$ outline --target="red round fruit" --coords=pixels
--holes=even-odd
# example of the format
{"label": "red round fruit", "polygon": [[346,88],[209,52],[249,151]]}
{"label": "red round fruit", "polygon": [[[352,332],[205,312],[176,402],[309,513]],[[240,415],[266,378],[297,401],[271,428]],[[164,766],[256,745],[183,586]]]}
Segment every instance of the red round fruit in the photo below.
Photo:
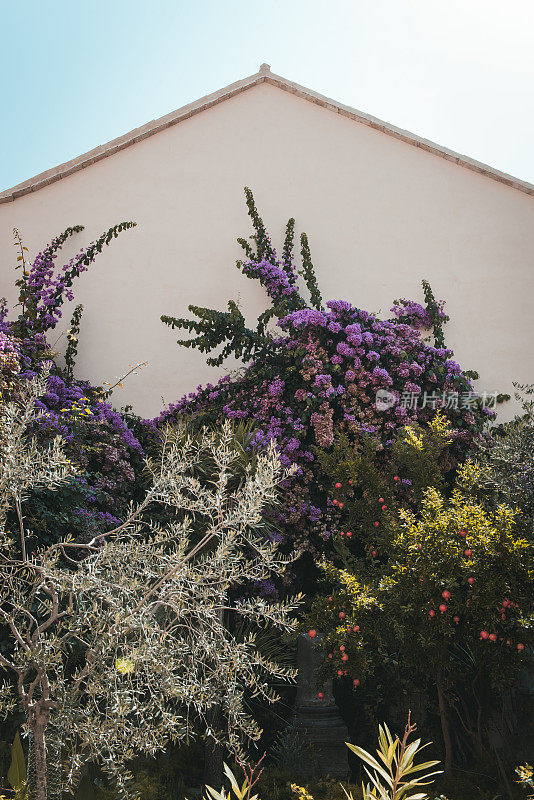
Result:
{"label": "red round fruit", "polygon": [[517,649],[520,653],[521,652],[525,649],[525,645],[521,643],[518,643],[517,645]]}
{"label": "red round fruit", "polygon": [[340,509],[343,508],[343,504],[344,505],[341,501],[340,503],[339,501],[338,506]]}
{"label": "red round fruit", "polygon": [[346,613],[342,611],[338,615],[340,619],[344,619],[346,617]]}
{"label": "red round fruit", "polygon": [[467,580],[467,582],[471,585],[473,585],[474,581],[474,578],[473,577],[469,577]]}
{"label": "red round fruit", "polygon": [[338,504],[338,500],[336,499],[334,499],[333,502],[334,505],[337,505]]}
{"label": "red round fruit", "polygon": [[394,481],[396,481],[396,482],[400,480],[399,476],[394,476]]}
{"label": "red round fruit", "polygon": [[383,504],[385,502],[383,498],[379,498],[378,500],[379,504]]}
{"label": "red round fruit", "polygon": [[333,657],[333,653],[329,653],[328,656],[329,659],[332,659]]}
{"label": "red round fruit", "polygon": [[339,649],[341,650],[339,651],[343,651],[341,652],[345,651],[345,646],[343,645],[341,645]]}
{"label": "red round fruit", "polygon": [[379,526],[379,522],[377,521],[375,521],[374,524],[375,527],[378,527]]}
{"label": "red round fruit", "polygon": [[489,640],[493,641],[493,642],[497,641],[497,635],[493,633],[489,635]]}
{"label": "red round fruit", "polygon": [[337,674],[340,678],[343,674],[343,669],[342,671],[341,669],[337,671]]}
{"label": "red round fruit", "polygon": [[322,701],[324,698],[324,694],[323,692],[319,692],[318,695],[317,694],[319,700]]}
{"label": "red round fruit", "polygon": [[418,544],[418,548],[421,552],[422,548],[422,544]]}
{"label": "red round fruit", "polygon": [[447,610],[447,606],[444,604],[440,604],[439,609],[442,614]]}
{"label": "red round fruit", "polygon": [[313,639],[314,638],[317,636],[317,631],[314,629],[310,629],[308,633],[309,638]]}
{"label": "red round fruit", "polygon": [[373,550],[371,554],[373,558],[376,558],[377,555],[377,551],[375,550]]}
{"label": "red round fruit", "polygon": [[468,548],[468,549],[465,550],[464,553],[466,557],[470,557],[472,554],[472,550]]}
{"label": "red round fruit", "polygon": [[359,679],[355,679],[354,678],[353,683],[354,688],[355,688],[359,687],[360,683]]}
{"label": "red round fruit", "polygon": [[387,509],[387,505],[382,505],[382,511],[384,511],[384,513]]}
{"label": "red round fruit", "polygon": [[465,531],[460,531],[460,536],[465,537],[467,535]]}
{"label": "red round fruit", "polygon": [[359,626],[354,626],[353,629],[354,632],[359,632],[360,628]]}
{"label": "red round fruit", "polygon": [[349,660],[349,658],[348,654],[344,653],[342,656],[342,660],[345,662]]}
{"label": "red round fruit", "polygon": [[338,489],[342,488],[342,484],[339,482],[338,481],[335,485],[335,488]]}
{"label": "red round fruit", "polygon": [[347,538],[351,538],[352,536],[352,532],[350,531],[346,533]]}
{"label": "red round fruit", "polygon": [[486,630],[482,630],[484,631],[481,631],[480,636],[481,639],[485,640],[489,639],[489,634]]}
{"label": "red round fruit", "polygon": [[432,608],[429,612],[429,616],[432,617],[436,616],[435,615],[435,612]]}
{"label": "red round fruit", "polygon": [[445,589],[442,593],[442,597],[447,600],[450,599],[451,595],[450,591],[446,590]]}
{"label": "red round fruit", "polygon": [[454,616],[453,619],[455,623],[455,624],[459,624],[460,618],[458,616]]}

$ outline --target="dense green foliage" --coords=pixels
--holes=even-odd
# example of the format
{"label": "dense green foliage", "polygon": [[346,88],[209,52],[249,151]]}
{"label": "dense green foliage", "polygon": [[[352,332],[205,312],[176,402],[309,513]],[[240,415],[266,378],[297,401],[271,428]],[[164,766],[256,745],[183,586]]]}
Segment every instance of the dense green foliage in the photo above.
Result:
{"label": "dense green foliage", "polygon": [[511,505],[519,507],[521,512],[517,522],[520,528],[529,538],[534,538],[534,398],[534,385],[528,386],[517,386],[516,399],[522,403],[522,413],[518,414],[513,420],[498,427],[491,443],[483,452],[481,464],[482,469],[481,488],[490,495],[495,502],[506,502]]}
{"label": "dense green foliage", "polygon": [[[392,451],[392,471],[402,466],[413,479],[412,509],[399,503],[395,495],[395,477],[377,476],[371,455],[340,446],[331,460],[326,460],[339,493],[356,494],[364,487],[374,501],[379,524],[374,542],[365,549],[349,529],[339,534],[335,547],[344,564],[342,569],[327,561],[320,563],[328,581],[327,594],[314,600],[307,624],[325,633],[325,673],[353,684],[355,691],[364,695],[389,682],[396,692],[416,689],[426,697],[427,712],[433,708],[440,718],[448,773],[466,752],[488,761],[490,750],[490,730],[496,728],[496,714],[516,682],[534,638],[534,607],[531,596],[534,577],[534,545],[516,532],[517,511],[503,504],[488,508],[487,499],[480,491],[481,468],[470,460],[459,469],[451,496],[445,495],[436,463],[450,436],[450,426],[439,413],[427,427],[410,426],[400,431]],[[357,498],[352,506],[348,499],[349,514],[357,514],[362,504]],[[347,474],[354,475],[349,484]]]}

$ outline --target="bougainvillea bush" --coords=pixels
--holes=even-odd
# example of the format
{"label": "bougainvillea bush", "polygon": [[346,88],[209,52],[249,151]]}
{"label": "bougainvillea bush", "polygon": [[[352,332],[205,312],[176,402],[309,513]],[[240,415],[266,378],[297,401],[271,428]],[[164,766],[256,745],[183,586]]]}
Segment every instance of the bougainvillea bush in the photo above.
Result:
{"label": "bougainvillea bush", "polygon": [[[342,299],[323,302],[316,282],[306,234],[301,237],[302,268],[298,271],[294,257],[294,219],[288,222],[282,255],[278,256],[258,214],[251,192],[245,189],[249,213],[256,231],[250,241],[239,239],[247,258],[237,264],[245,275],[262,283],[272,304],[259,318],[255,329],[248,328],[237,304],[230,300],[227,313],[190,306],[197,319],[162,318],[167,325],[195,334],[178,343],[210,353],[220,346],[219,353],[208,357],[208,364],[218,365],[230,354],[242,361],[242,371],[201,388],[167,408],[155,425],[189,414],[204,419],[255,420],[255,443],[264,446],[273,439],[277,443],[284,465],[297,464],[297,476],[287,484],[283,506],[278,517],[282,536],[317,557],[340,528],[343,504],[334,500],[321,467],[320,452],[330,450],[336,436],[343,435],[354,445],[367,435],[375,439],[380,458],[385,464],[397,430],[410,422],[431,420],[440,404],[451,423],[451,442],[441,457],[441,470],[448,473],[481,435],[490,412],[471,401],[474,395],[469,379],[452,357],[452,351],[424,340],[422,326],[433,322],[435,339],[442,340],[443,308],[427,290],[427,307],[401,300],[394,306],[392,319],[384,320]],[[409,494],[410,483],[404,479],[397,489]],[[300,287],[303,281],[311,299],[306,301]],[[372,536],[373,529],[361,531],[363,538]]]}
{"label": "bougainvillea bush", "polygon": [[503,699],[516,682],[534,638],[534,606],[532,600],[532,582],[534,578],[534,546],[516,532],[517,510],[503,504],[489,509],[480,490],[480,466],[469,460],[459,467],[453,491],[448,499],[433,483],[432,472],[438,447],[445,448],[453,433],[450,425],[440,413],[426,426],[409,426],[398,433],[393,449],[393,461],[407,463],[422,495],[416,511],[392,505],[377,494],[374,499],[377,507],[383,509],[380,544],[369,550],[366,560],[355,555],[346,530],[336,537],[336,548],[344,564],[341,569],[328,560],[320,562],[327,581],[324,595],[315,599],[308,618],[311,634],[324,631],[325,660],[322,673],[351,684],[363,701],[373,695],[377,681],[395,686],[395,691],[426,692],[429,706],[440,717],[447,773],[451,771],[453,759],[470,747],[480,758],[488,753],[490,728],[498,729]]}
{"label": "bougainvillea bush", "polygon": [[37,403],[42,413],[36,424],[36,434],[42,443],[61,434],[68,454],[80,468],[79,475],[56,492],[41,489],[34,491],[28,499],[26,513],[36,542],[47,544],[65,536],[90,537],[113,526],[124,513],[137,489],[136,472],[140,470],[143,459],[143,448],[122,417],[106,400],[107,392],[73,376],[73,370],[81,307],[76,310],[70,330],[65,365],[61,365],[50,344],[54,330],[62,318],[62,305],[73,298],[73,281],[84,272],[106,245],[121,232],[134,225],[128,222],[114,226],[58,269],[55,262],[65,241],[83,230],[82,226],[71,227],[49,244],[30,263],[19,233],[15,231],[19,293],[18,302],[11,314],[5,300],[0,307],[0,356],[3,379],[7,387],[10,370],[29,380],[39,373],[44,362],[52,362],[47,384],[47,391]]}

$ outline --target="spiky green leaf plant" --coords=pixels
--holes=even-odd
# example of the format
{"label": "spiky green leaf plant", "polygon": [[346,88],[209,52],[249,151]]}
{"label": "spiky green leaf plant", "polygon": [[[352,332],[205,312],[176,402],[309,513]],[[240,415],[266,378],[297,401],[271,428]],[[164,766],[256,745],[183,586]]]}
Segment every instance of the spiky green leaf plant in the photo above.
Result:
{"label": "spiky green leaf plant", "polygon": [[428,772],[440,762],[435,760],[414,764],[415,756],[430,744],[421,745],[421,738],[408,744],[408,739],[416,729],[416,725],[412,724],[409,716],[402,740],[397,736],[393,737],[387,725],[379,726],[379,733],[377,755],[379,760],[365,750],[347,742],[347,746],[372,769],[365,768],[365,772],[372,783],[362,784],[363,800],[427,800],[428,796],[426,792],[417,791],[422,787],[432,784],[434,780],[428,780],[443,771]]}

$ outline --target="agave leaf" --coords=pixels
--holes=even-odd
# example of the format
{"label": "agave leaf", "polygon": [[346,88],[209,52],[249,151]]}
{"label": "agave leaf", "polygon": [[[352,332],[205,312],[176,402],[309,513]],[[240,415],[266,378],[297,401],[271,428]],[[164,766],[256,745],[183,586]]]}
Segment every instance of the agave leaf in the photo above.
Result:
{"label": "agave leaf", "polygon": [[388,748],[394,741],[392,735],[387,725],[384,723],[383,725],[379,725],[379,742],[385,754],[388,750]]}
{"label": "agave leaf", "polygon": [[422,745],[421,744],[420,750],[421,750],[430,746],[430,745],[434,742],[430,741]]}
{"label": "agave leaf", "polygon": [[442,774],[443,771],[436,771],[423,776],[418,779],[414,779],[414,783],[419,786],[425,786],[430,785],[435,782],[433,780],[427,781],[426,778],[432,777],[436,775]]}
{"label": "agave leaf", "polygon": [[418,739],[413,742],[407,746],[405,751],[401,760],[401,768],[408,766],[409,762],[411,762],[420,745],[421,739]]}
{"label": "agave leaf", "polygon": [[208,794],[208,800],[226,800],[226,795],[223,790],[219,792],[207,785],[205,788]]}
{"label": "agave leaf", "polygon": [[[408,784],[406,786],[400,787],[396,795],[396,800],[413,800],[414,795],[409,795],[406,793],[414,789],[421,788],[417,784],[413,786]],[[423,798],[427,798],[429,796],[424,792],[417,793]]]}
{"label": "agave leaf", "polygon": [[392,744],[394,740],[392,735],[387,725],[384,722],[384,729],[389,743]]}
{"label": "agave leaf", "polygon": [[235,777],[232,771],[225,762],[223,766],[225,774],[230,782],[232,788],[235,792],[238,797],[241,797],[239,786]]}
{"label": "agave leaf", "polygon": [[427,781],[427,778],[444,773],[442,770],[438,770],[418,777],[411,779],[419,784],[417,785],[428,785],[434,781]]}
{"label": "agave leaf", "polygon": [[395,741],[391,742],[387,751],[387,758],[389,763],[391,764],[396,752],[399,741],[397,738]]}
{"label": "agave leaf", "polygon": [[379,725],[379,733],[378,740],[379,746],[383,753],[386,754],[388,750],[389,744],[384,731],[381,725]]}
{"label": "agave leaf", "polygon": [[346,743],[348,747],[366,763],[370,765],[374,769],[387,781],[388,785],[392,785],[391,777],[374,758],[372,755],[358,746]]}
{"label": "agave leaf", "polygon": [[433,784],[434,782],[433,780],[427,781],[426,779],[438,774],[442,774],[439,772],[435,772],[421,777],[425,778],[425,780],[415,778],[399,787],[398,798],[399,796],[399,800],[405,792],[413,788],[416,788]]}
{"label": "agave leaf", "polygon": [[380,750],[377,750],[376,752],[380,759],[383,761],[387,768],[391,769],[392,758],[390,757],[389,756],[389,751],[385,753]]}
{"label": "agave leaf", "polygon": [[378,780],[376,776],[371,773],[366,767],[364,767],[365,771],[372,782],[373,786],[373,790],[375,793],[378,792],[381,800],[391,800],[386,790]]}
{"label": "agave leaf", "polygon": [[412,773],[433,767],[440,763],[440,761],[429,761],[427,762],[423,762],[419,764],[410,767],[404,771],[403,775],[408,775]]}
{"label": "agave leaf", "polygon": [[362,782],[362,794],[363,800],[378,800],[378,797],[374,789],[369,785],[365,786]]}

